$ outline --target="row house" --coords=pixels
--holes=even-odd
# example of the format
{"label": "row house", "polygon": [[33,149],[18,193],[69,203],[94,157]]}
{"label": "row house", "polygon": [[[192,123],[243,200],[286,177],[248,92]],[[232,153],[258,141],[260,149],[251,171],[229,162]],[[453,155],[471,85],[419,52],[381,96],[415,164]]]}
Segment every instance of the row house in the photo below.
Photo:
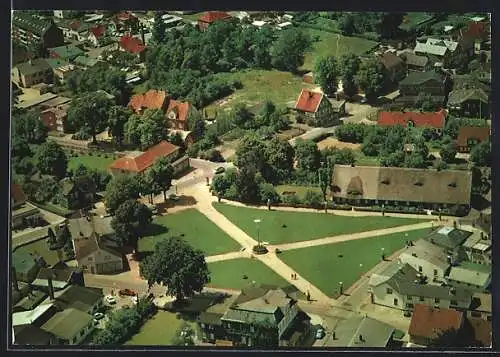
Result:
{"label": "row house", "polygon": [[37,44],[42,45],[44,49],[64,45],[64,36],[62,31],[51,21],[39,18],[35,16],[22,11],[14,11],[12,17],[12,37],[14,41],[18,41],[27,47]]}

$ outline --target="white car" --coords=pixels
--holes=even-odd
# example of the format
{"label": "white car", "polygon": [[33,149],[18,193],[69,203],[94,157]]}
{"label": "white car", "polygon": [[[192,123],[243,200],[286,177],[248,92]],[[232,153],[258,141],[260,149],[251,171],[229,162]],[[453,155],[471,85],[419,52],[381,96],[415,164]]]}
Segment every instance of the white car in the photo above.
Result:
{"label": "white car", "polygon": [[98,312],[93,315],[95,321],[97,321],[103,319],[105,315],[102,313]]}
{"label": "white car", "polygon": [[105,297],[105,301],[109,304],[116,304],[116,298],[114,296],[110,295],[109,295]]}

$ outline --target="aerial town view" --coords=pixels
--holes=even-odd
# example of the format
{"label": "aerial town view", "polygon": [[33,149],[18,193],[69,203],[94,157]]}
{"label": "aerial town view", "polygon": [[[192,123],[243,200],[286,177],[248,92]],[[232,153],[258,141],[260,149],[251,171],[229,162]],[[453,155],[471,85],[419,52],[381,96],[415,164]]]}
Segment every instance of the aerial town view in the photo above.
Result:
{"label": "aerial town view", "polygon": [[487,13],[381,12],[134,11],[16,10],[12,11],[11,122],[11,176],[10,341],[12,349],[30,346],[104,347],[169,346],[208,348],[398,348],[492,347],[491,246],[491,15]]}

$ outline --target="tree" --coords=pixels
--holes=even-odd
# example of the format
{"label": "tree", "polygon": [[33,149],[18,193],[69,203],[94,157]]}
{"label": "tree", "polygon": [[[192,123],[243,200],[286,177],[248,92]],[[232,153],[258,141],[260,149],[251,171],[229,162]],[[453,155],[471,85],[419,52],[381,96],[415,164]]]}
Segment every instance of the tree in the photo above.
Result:
{"label": "tree", "polygon": [[316,83],[320,85],[323,91],[326,95],[331,97],[336,93],[338,84],[337,79],[339,76],[339,70],[335,56],[328,56],[324,57],[318,58],[315,65],[314,74],[315,79]]}
{"label": "tree", "polygon": [[108,116],[108,134],[110,134],[117,143],[120,146],[123,142],[125,134],[125,125],[129,119],[132,114],[131,110],[125,107],[121,106],[113,106],[109,109]]}
{"label": "tree", "polygon": [[320,167],[318,171],[319,184],[323,195],[323,200],[326,201],[327,199],[327,188],[330,187],[331,178],[332,170],[328,167]]}
{"label": "tree", "polygon": [[390,153],[386,153],[382,154],[382,156],[380,160],[381,165],[387,167],[403,167],[405,162],[405,155],[403,151],[401,150],[402,151],[398,151]]}
{"label": "tree", "polygon": [[266,100],[263,106],[260,110],[257,117],[257,122],[259,126],[269,126],[271,123],[271,118],[274,113],[276,113],[276,107],[272,101]]}
{"label": "tree", "polygon": [[355,31],[354,19],[353,18],[351,14],[346,14],[342,16],[341,16],[338,22],[338,24],[339,28],[344,36],[351,36]]}
{"label": "tree", "polygon": [[119,205],[111,222],[111,225],[115,232],[121,246],[130,245],[136,253],[138,246],[138,241],[146,232],[152,220],[152,212],[147,206],[133,199],[132,200],[128,200]]}
{"label": "tree", "polygon": [[457,152],[457,146],[455,141],[451,140],[450,140],[444,145],[443,145],[439,153],[442,159],[445,163],[452,163],[455,159]]}
{"label": "tree", "polygon": [[153,181],[160,187],[161,187],[164,195],[164,201],[166,202],[167,199],[166,192],[170,189],[172,180],[174,175],[174,170],[170,162],[166,157],[162,157],[155,162],[153,166],[150,170],[151,177]]}
{"label": "tree", "polygon": [[88,130],[92,137],[93,143],[97,143],[96,134],[105,128],[107,123],[108,113],[111,103],[102,93],[95,92],[97,93],[86,93],[78,97],[71,102],[68,112],[68,121],[72,128],[76,130]]}
{"label": "tree", "polygon": [[323,198],[321,193],[315,191],[309,190],[305,193],[304,197],[303,202],[307,205],[315,208],[320,207],[324,199]]}
{"label": "tree", "polygon": [[125,137],[127,141],[144,149],[151,147],[168,138],[168,129],[163,111],[160,109],[147,109],[142,116],[134,114],[130,117],[125,125]]}
{"label": "tree", "polygon": [[268,183],[265,183],[260,185],[260,201],[263,203],[267,203],[268,201],[271,203],[276,203],[280,202],[280,196],[272,184]]}
{"label": "tree", "polygon": [[364,139],[366,130],[365,131],[366,125],[362,124],[349,123],[341,125],[336,128],[336,135],[339,141],[347,142],[352,143],[362,143]]}
{"label": "tree", "polygon": [[213,179],[212,180],[212,190],[222,197],[224,197],[226,192],[231,186],[231,185],[235,183],[235,181],[231,181],[226,175],[226,174],[222,175],[218,174],[220,175],[215,175]]}
{"label": "tree", "polygon": [[355,77],[357,83],[363,90],[365,92],[366,98],[368,101],[372,102],[377,99],[384,87],[386,75],[386,70],[383,64],[376,58],[371,59],[361,63],[358,73]]}
{"label": "tree", "polygon": [[415,104],[417,108],[421,109],[423,111],[427,112],[431,112],[435,111],[439,109],[439,104],[435,101],[433,96],[429,93],[421,92],[418,96]]}
{"label": "tree", "polygon": [[297,168],[308,171],[315,171],[319,168],[320,154],[317,146],[315,142],[311,140],[306,140],[308,141],[298,139],[296,143],[295,150],[295,155],[297,162]]}
{"label": "tree", "polygon": [[240,168],[239,172],[236,178],[235,184],[240,200],[244,202],[249,202],[251,203],[258,202],[260,197],[259,196],[260,192],[255,168],[251,166],[249,167],[245,166]]}
{"label": "tree", "polygon": [[265,148],[263,142],[255,135],[250,134],[243,137],[238,146],[235,153],[236,156],[235,165],[240,168],[245,167],[254,167],[256,171],[260,172],[264,166],[265,160]]}
{"label": "tree", "polygon": [[239,103],[233,108],[234,124],[240,128],[247,129],[251,129],[255,127],[254,119],[254,115],[248,109],[244,103]]}
{"label": "tree", "polygon": [[265,163],[262,173],[266,181],[274,183],[281,182],[291,176],[293,170],[294,158],[294,150],[288,141],[275,137],[269,141],[265,147],[264,151]]}
{"label": "tree", "polygon": [[64,178],[67,172],[68,160],[66,155],[64,151],[59,144],[54,141],[47,141],[39,146],[35,155],[36,166],[42,174],[52,175],[60,179]]}
{"label": "tree", "polygon": [[273,44],[271,51],[271,60],[273,67],[285,71],[296,72],[298,68],[304,64],[305,51],[309,49],[311,45],[311,39],[306,33],[296,28],[291,28],[281,32],[279,37]]}
{"label": "tree", "polygon": [[358,89],[355,79],[355,77],[359,70],[361,61],[360,58],[353,53],[349,53],[344,55],[340,58],[339,65],[339,70],[342,76],[342,81],[343,91],[346,96],[350,98],[357,93]]}
{"label": "tree", "polygon": [[197,114],[191,114],[188,119],[188,127],[192,134],[195,139],[199,139],[200,138],[204,135],[205,131],[205,122],[199,113],[195,113]]}
{"label": "tree", "polygon": [[160,44],[164,42],[166,29],[166,25],[162,18],[163,14],[164,13],[160,11],[156,11],[154,15],[154,22],[152,32],[152,38],[155,43]]}
{"label": "tree", "polygon": [[269,124],[271,126],[272,130],[276,132],[288,129],[290,126],[290,122],[287,116],[286,115],[285,110],[281,109],[275,111],[270,115]]}
{"label": "tree", "polygon": [[209,271],[204,257],[202,251],[194,249],[185,241],[177,237],[172,237],[168,239],[159,241],[156,245],[152,255],[148,256],[140,265],[141,274],[145,277],[150,287],[155,283],[161,283],[166,286],[168,295],[175,296],[178,303],[183,301],[185,297],[189,297],[193,296],[195,292],[201,292],[203,288],[210,280]]}
{"label": "tree", "polygon": [[48,130],[45,126],[40,119],[40,113],[36,110],[34,111],[13,113],[12,118],[12,134],[13,138],[24,139],[28,143],[34,144],[43,143],[46,139]]}
{"label": "tree", "polygon": [[114,177],[108,184],[106,187],[105,199],[105,203],[108,210],[113,214],[119,206],[126,201],[131,199],[135,199],[139,198],[139,185],[137,180],[135,176],[126,174],[122,174]]}
{"label": "tree", "polygon": [[16,157],[21,159],[32,155],[32,153],[27,140],[23,137],[17,137],[17,136],[13,138],[12,142],[11,155],[13,158]]}
{"label": "tree", "polygon": [[384,13],[382,16],[380,26],[380,30],[379,32],[382,38],[391,39],[395,38],[395,36],[399,31],[398,27],[400,26],[402,22],[404,17],[402,13],[395,13],[389,12],[391,13]]}
{"label": "tree", "polygon": [[483,141],[472,148],[470,154],[470,159],[475,165],[480,167],[489,166],[491,167],[492,163],[491,145],[490,141]]}
{"label": "tree", "polygon": [[416,152],[413,152],[405,158],[405,166],[409,168],[418,168],[423,169],[427,167],[427,161],[423,156]]}

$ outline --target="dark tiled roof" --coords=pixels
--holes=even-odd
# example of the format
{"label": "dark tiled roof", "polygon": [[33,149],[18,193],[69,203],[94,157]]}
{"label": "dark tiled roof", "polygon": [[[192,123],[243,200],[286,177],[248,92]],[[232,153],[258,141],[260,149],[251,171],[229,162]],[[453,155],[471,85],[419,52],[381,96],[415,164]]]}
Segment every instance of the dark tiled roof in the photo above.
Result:
{"label": "dark tiled roof", "polygon": [[427,65],[429,61],[427,57],[423,56],[416,55],[412,53],[406,53],[405,56],[406,64],[411,66],[424,67]]}
{"label": "dark tiled roof", "polygon": [[399,83],[402,85],[421,85],[430,80],[435,80],[441,82],[443,82],[443,78],[437,73],[434,71],[427,71],[425,72],[410,72],[408,76]]}
{"label": "dark tiled roof", "polygon": [[30,75],[38,72],[43,71],[51,70],[52,68],[49,64],[45,59],[38,58],[30,61],[26,62],[16,65],[17,68],[22,75]]}
{"label": "dark tiled roof", "polygon": [[22,345],[49,345],[52,338],[52,335],[40,328],[33,325],[21,325],[19,326],[14,326],[15,344]]}
{"label": "dark tiled roof", "polygon": [[449,227],[440,227],[434,231],[426,237],[430,242],[441,247],[449,249],[454,249],[461,245],[468,237],[472,235],[472,232],[470,232],[458,229],[454,229]]}
{"label": "dark tiled roof", "polygon": [[13,15],[12,20],[13,25],[28,31],[37,35],[41,36],[49,29],[52,24],[52,21],[43,20],[36,17],[25,12],[19,11],[15,11]]}
{"label": "dark tiled roof", "polygon": [[78,285],[72,285],[66,289],[60,296],[56,298],[56,303],[58,303],[60,307],[65,308],[70,307],[74,307],[81,310],[88,310],[92,307],[99,301],[103,299],[103,293],[102,289],[98,288],[83,287]]}
{"label": "dark tiled roof", "polygon": [[466,88],[462,89],[456,89],[449,93],[448,105],[453,105],[460,104],[466,101],[471,100],[481,101],[483,103],[488,104],[489,100],[488,94],[483,90],[479,88],[471,88],[467,89]]}
{"label": "dark tiled roof", "polygon": [[94,232],[89,238],[78,239],[74,240],[75,252],[75,259],[80,260],[99,250],[105,251],[113,255],[117,258],[121,259],[121,254],[116,247],[107,244],[106,239],[98,237]]}

